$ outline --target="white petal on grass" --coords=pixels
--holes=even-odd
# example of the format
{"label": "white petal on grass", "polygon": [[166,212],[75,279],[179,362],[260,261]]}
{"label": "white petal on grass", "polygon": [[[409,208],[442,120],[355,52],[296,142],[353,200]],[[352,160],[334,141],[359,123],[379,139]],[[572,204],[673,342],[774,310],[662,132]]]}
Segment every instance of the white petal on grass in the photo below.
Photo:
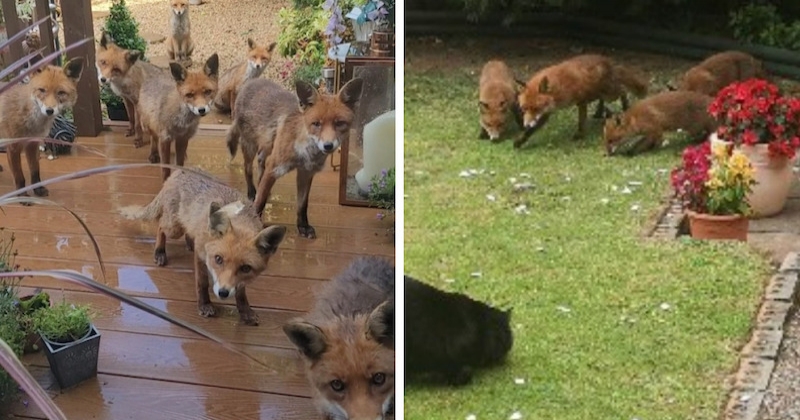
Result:
{"label": "white petal on grass", "polygon": [[489,195],[486,195],[487,200],[494,202],[496,201],[496,196],[491,194],[487,194]]}
{"label": "white petal on grass", "polygon": [[515,412],[510,415],[509,420],[519,420],[523,418],[522,414],[518,411]]}
{"label": "white petal on grass", "polygon": [[571,178],[570,176],[566,176],[564,180],[566,181],[564,182],[571,182]]}
{"label": "white petal on grass", "polygon": [[530,214],[530,212],[525,204],[520,204],[514,208],[514,211],[518,214]]}
{"label": "white petal on grass", "polygon": [[564,313],[568,313],[571,312],[571,309],[565,306],[560,305],[556,307],[557,310]]}
{"label": "white petal on grass", "polygon": [[489,175],[493,176],[497,174],[496,173],[495,171],[489,171]]}
{"label": "white petal on grass", "polygon": [[465,420],[477,420],[477,416],[473,414],[470,414],[466,416]]}
{"label": "white petal on grass", "polygon": [[536,246],[536,251],[539,252],[544,252],[545,248],[542,246],[538,246],[537,248]]}
{"label": "white petal on grass", "polygon": [[622,189],[621,193],[624,194],[631,194],[633,191],[627,186],[626,186]]}
{"label": "white petal on grass", "polygon": [[517,182],[517,178],[513,177],[511,177],[508,179],[509,183],[515,184]]}
{"label": "white petal on grass", "polygon": [[607,204],[611,201],[607,198],[603,198],[599,201],[603,204]]}
{"label": "white petal on grass", "polygon": [[661,308],[659,309],[666,311],[670,309],[671,309],[671,305],[667,303],[662,303],[659,307]]}
{"label": "white petal on grass", "polygon": [[569,196],[564,196],[560,198],[562,199],[560,200],[565,201],[571,201],[571,197]]}
{"label": "white petal on grass", "polygon": [[741,400],[739,401],[746,402],[748,401],[753,397],[749,394],[743,394],[739,399]]}
{"label": "white petal on grass", "polygon": [[513,186],[513,191],[516,192],[520,192],[532,189],[533,188],[533,184],[529,183],[515,183]]}
{"label": "white petal on grass", "polygon": [[518,385],[522,385],[525,384],[525,379],[521,378],[515,378],[514,381],[514,383]]}
{"label": "white petal on grass", "polygon": [[449,278],[444,280],[445,283],[454,283],[455,281],[455,279]]}
{"label": "white petal on grass", "polygon": [[482,277],[482,272],[473,272],[469,275],[474,278],[478,278]]}
{"label": "white petal on grass", "polygon": [[633,187],[642,186],[643,184],[643,182],[639,181],[630,181],[629,180],[628,185]]}
{"label": "white petal on grass", "polygon": [[641,208],[641,206],[637,204],[635,204],[631,206],[631,211],[639,211]]}
{"label": "white petal on grass", "polygon": [[531,175],[528,173],[521,173],[518,175],[522,178],[531,178]]}
{"label": "white petal on grass", "polygon": [[612,185],[611,188],[612,191],[616,191],[618,190],[618,186],[616,185]]}
{"label": "white petal on grass", "polygon": [[483,172],[481,172],[475,169],[469,169],[468,172],[472,175],[477,175]]}
{"label": "white petal on grass", "polygon": [[459,176],[463,178],[468,178],[472,176],[472,174],[468,171],[464,170],[459,173]]}

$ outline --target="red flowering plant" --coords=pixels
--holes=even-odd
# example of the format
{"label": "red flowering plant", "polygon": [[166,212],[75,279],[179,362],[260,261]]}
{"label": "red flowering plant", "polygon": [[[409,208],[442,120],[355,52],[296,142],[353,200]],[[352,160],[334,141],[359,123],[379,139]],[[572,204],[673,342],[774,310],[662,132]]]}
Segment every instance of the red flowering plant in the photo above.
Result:
{"label": "red flowering plant", "polygon": [[732,83],[721,90],[709,106],[709,112],[719,124],[716,134],[721,140],[730,141],[737,145],[746,145],[767,144],[770,157],[785,157],[791,160],[800,146],[800,99],[782,96],[777,86],[761,79],[752,79],[741,82]]}
{"label": "red flowering plant", "polygon": [[682,152],[682,165],[673,169],[671,173],[671,183],[677,197],[687,209],[700,213],[707,213],[707,195],[708,188],[706,185],[709,178],[709,170],[711,167],[711,161],[709,158],[711,151],[710,142],[707,141],[697,146],[689,146]]}

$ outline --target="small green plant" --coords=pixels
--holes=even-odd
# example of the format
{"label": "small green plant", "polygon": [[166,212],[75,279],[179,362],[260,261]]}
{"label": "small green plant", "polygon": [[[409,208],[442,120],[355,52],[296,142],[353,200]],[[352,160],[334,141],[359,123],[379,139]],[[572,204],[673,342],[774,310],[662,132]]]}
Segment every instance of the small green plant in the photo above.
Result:
{"label": "small green plant", "polygon": [[16,3],[16,9],[18,17],[27,23],[32,22],[35,5],[35,0],[23,0]]}
{"label": "small green plant", "polygon": [[311,64],[305,64],[298,67],[297,68],[293,75],[293,82],[300,81],[304,81],[311,84],[316,87],[318,87],[321,78],[322,64],[318,62]]}
{"label": "small green plant", "polygon": [[91,322],[89,309],[87,306],[70,304],[71,303],[62,302],[52,306],[49,310],[35,311],[32,317],[34,328],[45,338],[51,341],[59,343],[66,343],[78,340],[85,336],[89,332]]}
{"label": "small green plant", "polygon": [[368,194],[370,205],[376,207],[387,210],[390,213],[394,212],[395,206],[395,168],[381,170],[381,174],[373,176],[372,181],[369,185],[369,194]]}
{"label": "small green plant", "polygon": [[301,56],[301,64],[312,64],[319,61],[321,66],[324,62],[325,52],[324,46],[325,42],[323,31],[327,22],[327,16],[321,7],[307,7],[300,9],[294,9],[284,8],[279,11],[279,25],[283,29],[277,40],[277,46],[282,56],[287,57]]}
{"label": "small green plant", "polygon": [[106,86],[101,87],[100,94],[100,100],[108,106],[114,108],[119,108],[124,106],[124,102],[121,97],[113,93],[113,92],[109,86],[105,85]]}
{"label": "small green plant", "polygon": [[[16,302],[16,289],[8,288],[4,288],[0,293],[0,340],[5,341],[17,356],[21,356],[23,352],[25,335],[17,315]],[[0,405],[2,405],[10,400],[17,392],[18,387],[16,382],[4,369],[0,369]]]}

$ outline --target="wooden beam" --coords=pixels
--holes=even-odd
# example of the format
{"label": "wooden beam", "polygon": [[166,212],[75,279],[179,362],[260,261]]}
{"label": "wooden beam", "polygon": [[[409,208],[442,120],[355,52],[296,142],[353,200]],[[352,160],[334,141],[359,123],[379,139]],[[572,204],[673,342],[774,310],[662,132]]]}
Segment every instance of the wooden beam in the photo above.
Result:
{"label": "wooden beam", "polygon": [[[20,32],[22,28],[21,23],[18,17],[16,9],[16,0],[1,0],[0,3],[2,6],[4,19],[5,21],[7,35],[10,38]],[[23,57],[22,45],[21,42],[17,42],[10,45],[10,62],[14,62]]]}
{"label": "wooden beam", "polygon": [[[45,48],[42,54],[45,56],[55,51],[55,45],[53,39],[53,24],[52,20],[48,20],[39,26],[41,45]],[[51,15],[49,5],[49,0],[35,0],[35,6],[33,22]]]}
{"label": "wooden beam", "polygon": [[[74,109],[75,124],[77,128],[77,136],[96,137],[103,129],[102,115],[100,106],[99,85],[95,63],[95,42],[90,42],[69,52],[67,58],[68,60],[76,57],[82,57],[86,60],[84,69],[78,87],[78,99]],[[62,8],[62,14],[63,28],[66,47],[87,38],[94,39],[93,25],[90,0],[70,0],[72,6]]]}

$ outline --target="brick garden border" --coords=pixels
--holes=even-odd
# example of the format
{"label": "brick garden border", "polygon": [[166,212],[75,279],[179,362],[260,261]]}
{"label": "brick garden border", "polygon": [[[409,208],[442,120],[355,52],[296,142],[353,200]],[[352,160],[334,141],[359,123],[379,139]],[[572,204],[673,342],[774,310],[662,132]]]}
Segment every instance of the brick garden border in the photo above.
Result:
{"label": "brick garden border", "polygon": [[[797,297],[800,273],[800,253],[789,253],[784,259],[779,269],[770,279],[764,290],[762,299],[749,340],[740,352],[737,371],[729,378],[729,387],[728,399],[720,415],[721,420],[754,420],[759,414],[776,362],[784,335],[784,326],[789,314],[793,311],[795,298]],[[649,227],[647,236],[653,239],[674,240],[686,232],[686,217],[680,203],[671,199],[662,209],[654,224]]]}

